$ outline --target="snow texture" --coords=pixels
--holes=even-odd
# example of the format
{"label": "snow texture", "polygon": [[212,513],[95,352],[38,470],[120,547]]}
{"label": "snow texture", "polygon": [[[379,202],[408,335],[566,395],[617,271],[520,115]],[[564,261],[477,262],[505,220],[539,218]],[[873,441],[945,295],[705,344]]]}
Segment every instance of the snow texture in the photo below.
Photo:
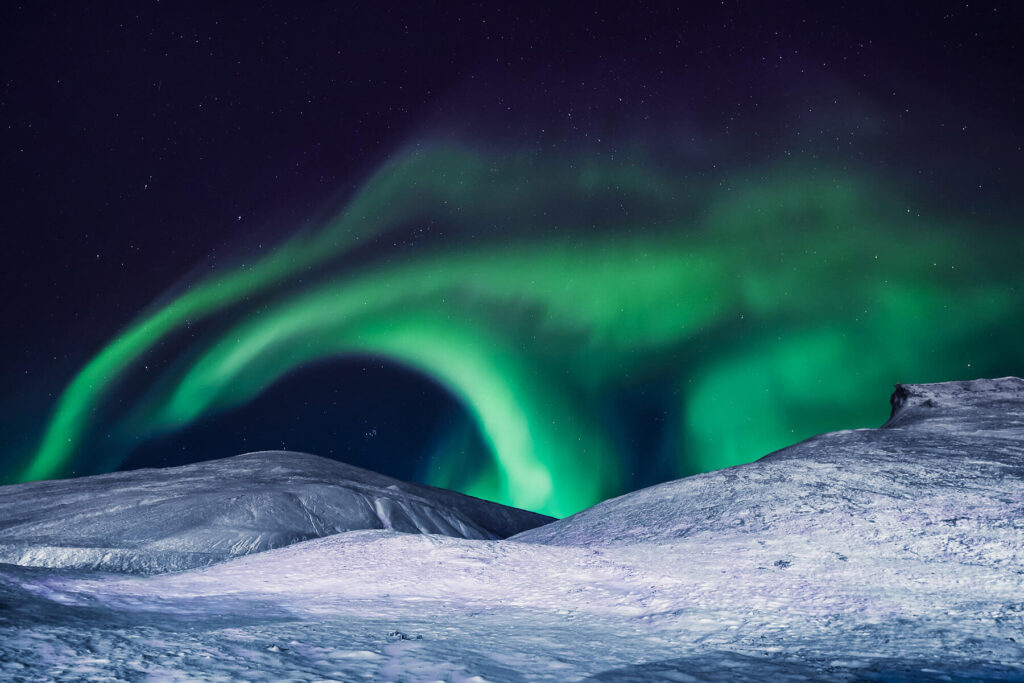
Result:
{"label": "snow texture", "polygon": [[1024,381],[1008,379],[896,387],[893,416],[884,427],[821,435],[753,463],[639,490],[505,540],[479,540],[378,529],[341,533],[178,573],[147,576],[0,566],[0,676],[30,680],[175,680],[598,681],[1024,680]]}
{"label": "snow texture", "polygon": [[438,534],[475,539],[497,539],[551,521],[550,518],[444,490],[409,483],[317,456],[293,452],[267,451],[174,468],[136,470],[68,480],[31,483],[0,488],[0,562],[28,566],[154,573],[200,567],[233,557],[351,530],[389,529],[401,532]]}

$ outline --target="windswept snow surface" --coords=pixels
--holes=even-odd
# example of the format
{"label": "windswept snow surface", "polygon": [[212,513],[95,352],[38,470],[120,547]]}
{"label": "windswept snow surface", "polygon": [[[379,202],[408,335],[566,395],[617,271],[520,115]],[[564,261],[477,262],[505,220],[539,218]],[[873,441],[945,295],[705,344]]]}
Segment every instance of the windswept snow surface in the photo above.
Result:
{"label": "windswept snow surface", "polygon": [[550,518],[444,490],[405,482],[315,455],[278,451],[266,451],[174,468],[146,469],[65,480],[0,487],[0,562],[29,566],[100,569],[108,571],[154,573],[204,566],[233,557],[346,531],[364,529],[390,529],[401,532],[437,534],[476,539],[502,538],[547,522]]}
{"label": "windswept snow surface", "polygon": [[[758,462],[668,482],[606,501],[571,517],[521,533],[514,541],[589,546],[644,542],[669,542],[678,538],[716,538],[733,534],[748,538],[773,536],[834,538],[828,545],[839,553],[846,542],[860,542],[864,536],[902,546],[929,560],[966,559],[965,553],[984,563],[1021,561],[1020,544],[1024,527],[1024,379],[1006,379],[898,386],[892,397],[893,415],[881,429],[848,430],[818,436],[766,456]],[[968,545],[953,549],[956,538]],[[970,526],[970,534],[951,533]]]}
{"label": "windswept snow surface", "polygon": [[892,418],[883,429],[850,431],[816,437],[754,463],[647,488],[506,540],[477,540],[369,529],[338,534],[175,574],[148,576],[70,573],[13,566],[0,571],[0,675],[28,680],[98,678],[117,679],[482,681],[901,680],[1024,680],[1024,381],[1010,379],[897,387]]}

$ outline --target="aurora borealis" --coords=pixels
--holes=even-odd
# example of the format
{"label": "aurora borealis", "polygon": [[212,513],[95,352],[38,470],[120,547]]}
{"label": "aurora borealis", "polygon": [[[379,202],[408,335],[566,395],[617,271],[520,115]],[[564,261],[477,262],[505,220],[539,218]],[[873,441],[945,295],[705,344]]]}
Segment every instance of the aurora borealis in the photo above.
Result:
{"label": "aurora borealis", "polygon": [[[245,312],[186,352],[188,358],[148,391],[121,428],[127,439],[176,428],[215,410],[251,399],[293,368],[325,356],[357,352],[379,355],[414,368],[445,386],[465,404],[493,453],[493,465],[465,490],[475,495],[553,514],[568,514],[615,493],[620,460],[596,408],[630,376],[672,388],[679,428],[676,435],[679,471],[705,471],[743,462],[836,425],[878,422],[878,410],[849,401],[901,374],[938,380],[953,368],[967,372],[983,343],[987,360],[1015,361],[1014,337],[1023,331],[1014,253],[984,254],[971,246],[969,230],[901,212],[897,198],[859,178],[775,168],[720,193],[693,187],[688,178],[594,162],[575,164],[493,157],[444,146],[426,148],[385,165],[337,218],[319,231],[284,244],[262,260],[202,282],[122,333],[87,366],[66,391],[26,480],[56,475],[74,453],[84,418],[112,384],[158,342],[182,327],[242,305]],[[433,215],[459,236],[483,224],[502,234],[483,237],[478,247],[460,236],[460,249],[427,249],[414,257],[350,267],[333,265],[315,283],[265,301],[260,295],[319,265],[339,260],[350,250]],[[621,221],[635,207],[650,223],[631,226],[625,238],[617,225],[580,243],[555,237],[553,225],[521,224],[545,205],[583,214],[594,199],[618,201]]]}
{"label": "aurora borealis", "polygon": [[[68,476],[72,471],[117,469],[136,447],[252,401],[309,364],[355,354],[402,366],[436,384],[457,400],[487,449],[469,461],[437,444],[421,444],[433,460],[426,483],[561,517],[625,491],[630,473],[643,458],[664,458],[666,472],[678,476],[743,463],[812,435],[841,428],[878,426],[886,417],[875,399],[895,382],[925,382],[1022,373],[1024,321],[1019,211],[951,211],[949,196],[906,172],[905,151],[923,155],[922,137],[879,122],[871,146],[838,152],[823,142],[862,128],[868,116],[810,117],[746,155],[712,137],[673,147],[662,142],[679,132],[663,122],[693,104],[673,101],[657,124],[609,112],[601,141],[579,139],[563,121],[543,130],[559,143],[542,145],[508,134],[492,135],[448,121],[393,142],[325,220],[277,220],[267,245],[239,237],[234,257],[200,272],[143,312],[126,312],[118,330],[62,382],[25,452],[3,464],[17,481]],[[638,451],[628,435],[651,425],[631,426],[628,406],[639,400],[659,417]],[[773,108],[746,121],[747,139],[777,123],[787,108]],[[543,122],[547,112],[539,106],[526,118]],[[888,156],[864,153],[891,145]]]}

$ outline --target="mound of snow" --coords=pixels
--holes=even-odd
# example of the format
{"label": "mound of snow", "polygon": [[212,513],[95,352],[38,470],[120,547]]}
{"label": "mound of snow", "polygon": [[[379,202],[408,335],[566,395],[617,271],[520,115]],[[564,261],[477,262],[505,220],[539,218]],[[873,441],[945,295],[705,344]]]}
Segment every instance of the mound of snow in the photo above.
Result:
{"label": "mound of snow", "polygon": [[332,460],[301,453],[267,451],[173,468],[135,470],[75,479],[31,483],[0,487],[0,562],[29,566],[153,573],[203,566],[222,560],[350,530],[377,529],[475,539],[502,538],[550,521],[547,517],[444,490],[401,481]]}
{"label": "mound of snow", "polygon": [[[705,534],[801,534],[826,529],[842,536],[856,528],[880,537],[896,538],[912,535],[935,536],[937,544],[953,525],[976,525],[983,541],[1020,533],[1024,511],[1024,380],[1012,378],[898,386],[892,398],[893,415],[883,428],[851,430],[817,436],[747,464],[653,486],[602,503],[563,520],[518,534],[512,540],[535,543],[592,546],[666,540]],[[1023,552],[999,561],[1021,561]],[[964,552],[986,553],[984,545]]]}

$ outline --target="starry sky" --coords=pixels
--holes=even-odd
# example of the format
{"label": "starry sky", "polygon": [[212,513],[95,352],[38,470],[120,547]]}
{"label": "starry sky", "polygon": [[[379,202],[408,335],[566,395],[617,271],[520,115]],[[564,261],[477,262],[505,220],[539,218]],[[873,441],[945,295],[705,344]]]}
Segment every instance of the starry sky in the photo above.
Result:
{"label": "starry sky", "polygon": [[263,449],[300,449],[396,476],[560,516],[643,485],[746,462],[820,432],[882,424],[892,384],[1024,374],[1021,210],[1024,95],[1017,72],[1022,13],[1013,3],[777,3],[592,3],[575,9],[528,3],[141,3],[8,3],[0,12],[0,237],[4,332],[0,360],[0,480],[7,483],[187,463]]}

